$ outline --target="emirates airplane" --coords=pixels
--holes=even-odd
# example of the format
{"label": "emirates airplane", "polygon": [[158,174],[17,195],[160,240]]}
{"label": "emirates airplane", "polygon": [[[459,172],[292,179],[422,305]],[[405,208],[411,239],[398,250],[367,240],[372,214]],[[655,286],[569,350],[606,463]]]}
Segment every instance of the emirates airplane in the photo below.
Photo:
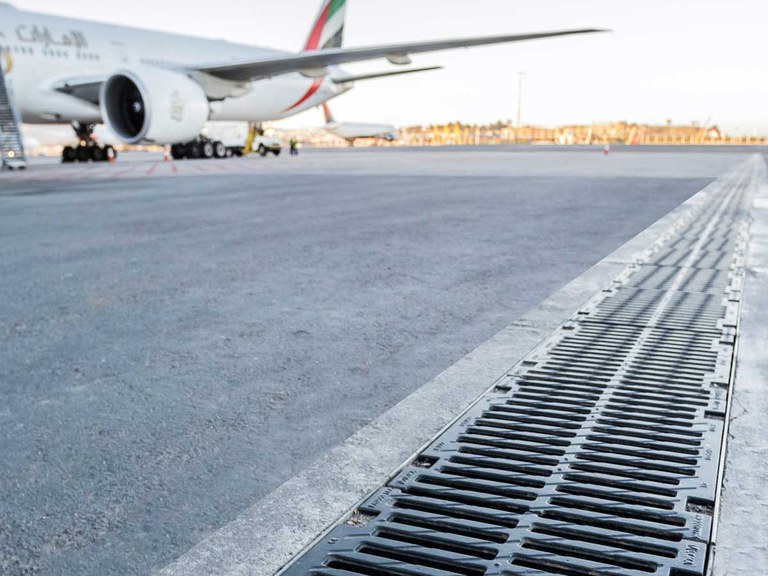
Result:
{"label": "emirates airplane", "polygon": [[[295,53],[73,19],[18,10],[8,3],[0,2],[0,45],[3,68],[22,120],[27,123],[72,124],[79,141],[78,149],[67,147],[64,160],[103,160],[109,151],[96,144],[92,138],[94,126],[103,123],[125,144],[143,143],[197,145],[204,124],[209,121],[237,121],[262,122],[285,118],[322,104],[352,88],[355,82],[428,70],[434,68],[411,68],[358,75],[346,73],[339,65],[384,58],[397,67],[411,64],[410,55],[435,51],[598,32],[597,28],[414,42],[350,48],[342,47],[347,0],[324,0],[302,51]],[[204,157],[214,152],[203,150]]]}

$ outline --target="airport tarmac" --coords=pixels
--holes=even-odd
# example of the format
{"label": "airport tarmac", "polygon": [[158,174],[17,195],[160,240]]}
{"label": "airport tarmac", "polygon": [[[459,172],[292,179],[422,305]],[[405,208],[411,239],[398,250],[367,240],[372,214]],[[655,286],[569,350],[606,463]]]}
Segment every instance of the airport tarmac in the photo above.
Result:
{"label": "airport tarmac", "polygon": [[27,172],[0,174],[0,319],[0,459],[0,568],[7,574],[148,575],[180,555],[491,336],[745,158],[743,150],[618,150],[606,158],[600,150],[468,149],[306,151],[301,157],[167,163],[145,155],[129,156],[115,165],[64,166],[36,161]]}

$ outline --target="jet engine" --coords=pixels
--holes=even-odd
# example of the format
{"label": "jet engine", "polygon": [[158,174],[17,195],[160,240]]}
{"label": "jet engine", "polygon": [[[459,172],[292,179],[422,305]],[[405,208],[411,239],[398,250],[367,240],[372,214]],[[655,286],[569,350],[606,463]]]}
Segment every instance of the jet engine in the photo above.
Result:
{"label": "jet engine", "polygon": [[166,144],[188,141],[198,137],[210,114],[209,101],[200,85],[182,73],[150,67],[143,67],[136,70],[126,70],[115,73],[101,87],[100,102],[102,117],[107,126],[125,143],[132,144],[143,142]]}

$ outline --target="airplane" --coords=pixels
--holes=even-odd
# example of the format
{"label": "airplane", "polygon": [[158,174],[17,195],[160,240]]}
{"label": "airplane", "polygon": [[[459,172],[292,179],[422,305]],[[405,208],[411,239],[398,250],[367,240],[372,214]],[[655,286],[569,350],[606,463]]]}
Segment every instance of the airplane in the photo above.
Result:
{"label": "airplane", "polygon": [[338,137],[345,139],[352,147],[356,139],[368,139],[381,138],[391,142],[396,139],[396,127],[392,125],[384,125],[364,123],[358,123],[338,122],[334,118],[327,103],[323,103],[322,106],[326,122],[324,129]]}
{"label": "airplane", "polygon": [[[79,141],[78,146],[64,148],[63,161],[103,160],[115,153],[111,146],[103,147],[93,141],[94,126],[103,122],[121,143],[195,144],[206,121],[238,121],[263,122],[282,119],[320,105],[352,89],[356,82],[426,71],[434,67],[398,69],[356,75],[343,71],[342,64],[384,59],[397,66],[411,65],[411,55],[453,49],[602,32],[593,28],[400,43],[348,48],[342,47],[347,0],[323,0],[302,50],[296,53],[135,28],[124,27],[19,10],[7,2],[0,2],[0,47],[6,80],[10,82],[22,121],[31,124],[71,124]],[[202,154],[213,154],[212,146]]]}

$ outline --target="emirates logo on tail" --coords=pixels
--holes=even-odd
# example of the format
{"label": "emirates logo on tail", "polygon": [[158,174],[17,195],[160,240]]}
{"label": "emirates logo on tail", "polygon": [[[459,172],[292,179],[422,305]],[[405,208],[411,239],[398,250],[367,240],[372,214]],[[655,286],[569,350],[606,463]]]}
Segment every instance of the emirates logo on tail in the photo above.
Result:
{"label": "emirates logo on tail", "polygon": [[334,48],[341,48],[343,41],[343,35],[346,7],[346,0],[324,0],[319,14],[314,24],[304,48],[305,51],[310,51]]}

